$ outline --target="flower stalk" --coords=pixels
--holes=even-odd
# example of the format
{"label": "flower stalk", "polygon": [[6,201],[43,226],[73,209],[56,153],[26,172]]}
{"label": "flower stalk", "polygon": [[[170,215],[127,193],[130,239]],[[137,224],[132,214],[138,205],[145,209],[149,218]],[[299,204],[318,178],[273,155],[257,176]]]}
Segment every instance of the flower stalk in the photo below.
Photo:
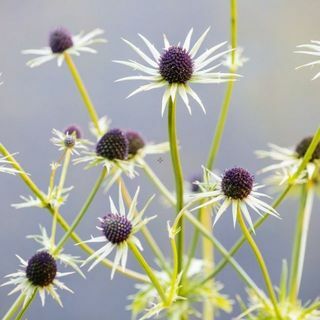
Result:
{"label": "flower stalk", "polygon": [[66,52],[65,51],[64,56],[66,63],[68,66],[76,85],[80,93],[88,112],[92,122],[96,129],[100,136],[101,133],[102,134],[101,130],[99,126],[99,119],[96,111],[90,97],[86,88],[76,67],[70,55]]}
{"label": "flower stalk", "polygon": [[2,320],[9,320],[13,318],[13,317],[18,311],[20,307],[23,303],[25,298],[25,295],[22,293],[21,293],[16,300],[12,305],[11,307],[3,317]]}
{"label": "flower stalk", "polygon": [[278,306],[277,298],[276,297],[270,277],[269,273],[262,255],[259,249],[246,225],[242,216],[241,210],[238,206],[238,211],[237,220],[245,237],[251,248],[253,252],[260,267],[266,286],[268,292],[276,314],[278,319],[280,320],[282,319]]}

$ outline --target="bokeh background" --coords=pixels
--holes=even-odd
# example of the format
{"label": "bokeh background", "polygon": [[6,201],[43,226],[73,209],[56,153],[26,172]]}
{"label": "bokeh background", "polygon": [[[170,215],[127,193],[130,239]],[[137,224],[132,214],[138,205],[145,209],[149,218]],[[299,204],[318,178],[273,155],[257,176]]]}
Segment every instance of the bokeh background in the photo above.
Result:
{"label": "bokeh background", "polygon": [[[19,152],[18,159],[39,186],[46,191],[49,175],[49,163],[59,157],[56,147],[49,143],[52,128],[62,129],[70,123],[78,123],[87,135],[87,114],[66,66],[59,68],[52,62],[32,70],[24,66],[28,57],[20,55],[22,49],[42,47],[47,44],[48,32],[57,26],[65,26],[73,33],[98,27],[105,29],[108,44],[98,46],[99,55],[84,54],[75,60],[100,115],[109,115],[113,127],[129,128],[139,130],[148,141],[161,142],[167,140],[166,119],[160,116],[161,90],[138,95],[126,101],[125,96],[139,83],[113,83],[116,78],[131,74],[127,68],[112,63],[113,59],[133,58],[136,54],[119,39],[123,37],[143,46],[136,33],[142,33],[154,42],[157,47],[162,47],[162,33],[166,33],[172,42],[181,41],[192,26],[197,38],[208,26],[212,27],[203,49],[229,38],[229,2],[225,0],[175,1],[168,0],[158,1],[106,1],[98,0],[30,1],[2,0],[0,4],[0,26],[1,32],[0,67],[4,84],[0,89],[0,140],[13,152]],[[220,170],[236,165],[245,167],[254,172],[267,163],[255,158],[254,150],[264,148],[269,141],[284,146],[294,146],[300,139],[314,132],[319,124],[319,81],[309,81],[317,69],[294,71],[296,66],[308,61],[308,57],[292,53],[296,45],[320,38],[319,0],[271,0],[266,1],[239,1],[239,44],[245,48],[245,54],[251,60],[239,71],[244,77],[235,85],[230,114],[215,168]],[[119,275],[110,282],[110,272],[99,265],[84,280],[76,275],[64,279],[75,294],[61,293],[64,304],[63,310],[49,298],[44,309],[38,297],[27,315],[27,319],[130,319],[127,296],[135,291],[133,282]],[[1,220],[0,225],[0,277],[12,272],[19,266],[15,253],[27,259],[37,250],[36,244],[26,239],[26,235],[38,233],[40,224],[50,228],[50,218],[47,212],[39,209],[15,210],[10,205],[19,201],[19,195],[29,195],[29,191],[17,176],[0,175]],[[188,177],[197,172],[205,161],[226,85],[202,85],[195,87],[207,108],[206,116],[194,105],[192,118],[182,105],[178,111],[178,126],[185,176]],[[297,204],[297,199],[293,197],[285,201],[280,210],[283,220],[271,219],[259,231],[256,237],[267,262],[274,282],[278,283],[282,259],[290,258]],[[312,218],[301,295],[303,301],[315,298],[320,294],[319,271],[320,262],[319,241],[319,202],[317,198]],[[62,211],[70,222],[81,206],[98,174],[98,170],[82,171],[82,167],[73,167],[69,172],[67,184],[77,186]],[[149,224],[163,249],[170,255],[165,222],[172,217],[172,212],[164,206],[158,196],[148,214],[158,213],[158,222]],[[106,195],[100,193],[77,231],[84,238],[95,232],[96,218],[104,214],[108,208]],[[237,277],[232,268],[228,267],[218,277],[225,286],[224,292],[234,298],[237,293],[246,298],[243,284]],[[228,249],[238,237],[239,230],[232,230],[231,215],[226,215],[217,226],[216,234]],[[260,272],[249,249],[245,245],[236,258],[259,285],[263,286]],[[162,163],[157,162],[157,157],[148,158],[148,162],[172,190],[173,184],[169,157],[165,155]],[[138,184],[142,187],[141,203],[156,191],[142,174],[137,179],[127,182],[132,193]],[[15,298],[7,296],[8,288],[1,288],[0,293],[0,313],[4,314]],[[82,254],[70,241],[68,248],[71,252]],[[131,256],[128,265],[139,270]],[[231,315],[221,314],[220,319],[232,319]],[[239,313],[236,304],[233,316]],[[150,252],[146,249],[146,256],[151,259]],[[259,183],[263,177],[257,176]]]}

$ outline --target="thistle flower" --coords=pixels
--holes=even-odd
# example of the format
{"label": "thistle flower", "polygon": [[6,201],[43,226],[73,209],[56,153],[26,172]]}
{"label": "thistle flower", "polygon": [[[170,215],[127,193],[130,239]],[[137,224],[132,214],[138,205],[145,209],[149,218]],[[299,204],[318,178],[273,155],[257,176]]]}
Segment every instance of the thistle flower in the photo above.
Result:
{"label": "thistle flower", "polygon": [[142,246],[139,240],[135,235],[136,233],[154,217],[143,219],[142,218],[153,197],[149,199],[143,209],[139,212],[137,212],[137,200],[140,188],[138,187],[131,204],[128,213],[126,214],[121,188],[119,185],[119,211],[116,207],[111,197],[109,197],[110,205],[110,212],[101,218],[99,218],[100,226],[96,228],[101,231],[103,235],[98,237],[91,236],[91,239],[83,242],[87,243],[98,242],[96,243],[107,242],[104,246],[98,250],[84,261],[83,266],[95,260],[90,266],[89,271],[93,269],[96,265],[109,255],[114,250],[116,250],[115,257],[111,274],[111,279],[112,279],[117,268],[120,264],[122,268],[125,271],[128,253],[128,241],[132,242],[133,244],[137,246],[139,250],[143,250]]}
{"label": "thistle flower", "polygon": [[231,205],[232,209],[233,219],[234,227],[237,220],[237,210],[240,209],[251,229],[254,231],[254,227],[248,208],[249,207],[261,216],[265,213],[278,217],[278,213],[269,205],[258,198],[261,197],[267,197],[269,196],[256,191],[264,186],[254,184],[254,177],[246,170],[240,167],[236,167],[231,169],[226,170],[222,177],[216,175],[208,169],[204,168],[204,174],[205,178],[204,182],[198,182],[201,192],[194,195],[193,200],[206,200],[202,204],[192,209],[192,211],[205,206],[220,204],[216,214],[213,225],[215,225],[222,215]]}
{"label": "thistle flower", "polygon": [[178,45],[171,45],[164,34],[164,42],[165,50],[161,53],[143,36],[139,34],[139,36],[146,45],[152,54],[152,59],[132,43],[124,39],[123,40],[149,65],[145,66],[133,60],[125,61],[116,60],[114,62],[125,65],[135,70],[140,71],[146,75],[129,76],[116,81],[135,80],[142,80],[149,81],[149,83],[140,87],[131,93],[128,98],[140,92],[162,87],[166,87],[162,100],[162,106],[161,111],[163,116],[167,104],[170,98],[174,101],[178,93],[182,99],[191,115],[191,110],[188,95],[196,101],[205,112],[204,106],[196,92],[191,89],[189,83],[220,83],[234,80],[238,75],[227,73],[215,72],[211,72],[219,67],[220,64],[210,66],[211,63],[220,58],[232,50],[232,48],[217,54],[216,51],[225,45],[226,41],[213,47],[206,51],[197,58],[195,57],[210,28],[208,28],[197,41],[190,50],[190,40],[194,29],[190,30],[182,46]]}
{"label": "thistle flower", "polygon": [[19,291],[25,295],[24,306],[28,302],[36,289],[38,289],[42,304],[44,307],[46,293],[52,296],[62,308],[62,302],[55,288],[63,289],[73,293],[73,291],[67,287],[64,283],[59,280],[59,278],[66,276],[73,272],[64,273],[58,272],[56,260],[51,254],[45,251],[41,251],[36,253],[27,261],[16,255],[21,264],[21,268],[15,273],[10,274],[4,277],[11,279],[0,286],[13,285],[16,287],[8,294],[10,295]]}
{"label": "thistle flower", "polygon": [[8,167],[7,165],[11,165],[13,163],[7,159],[9,158],[9,157],[14,155],[13,153],[13,155],[2,157],[0,159],[0,172],[4,173],[13,174],[11,175],[19,174],[20,172],[20,171],[13,168]]}
{"label": "thistle flower", "polygon": [[[303,160],[303,158],[309,147],[313,138],[314,137],[306,137],[297,144],[295,148],[283,148],[273,144],[269,144],[270,150],[268,151],[264,151],[260,150],[255,152],[259,158],[269,158],[272,160],[277,161],[277,163],[270,165],[266,167],[261,170],[262,173],[273,171],[276,171],[276,173],[280,178],[280,184],[284,183],[294,175],[297,171]],[[307,180],[315,179],[319,175],[320,171],[320,144],[318,144],[310,160],[306,166],[305,170],[302,171],[296,182],[303,183]]]}
{"label": "thistle flower", "polygon": [[69,31],[64,28],[57,28],[50,33],[49,38],[49,46],[45,47],[41,49],[35,49],[23,50],[22,53],[27,54],[38,55],[38,57],[31,60],[27,62],[27,66],[31,67],[31,68],[39,66],[45,63],[54,59],[57,59],[57,63],[60,68],[65,58],[64,53],[79,56],[80,52],[84,52],[97,53],[95,49],[90,48],[89,46],[96,43],[105,43],[107,40],[100,38],[95,37],[100,36],[105,32],[100,29],[95,29],[85,35],[83,31],[77,35],[73,36]]}
{"label": "thistle flower", "polygon": [[121,173],[124,172],[131,178],[135,176],[135,172],[134,167],[127,161],[128,157],[129,148],[129,144],[128,140],[124,131],[119,129],[111,129],[100,138],[97,142],[95,152],[83,152],[83,156],[76,159],[74,161],[75,164],[84,163],[88,162],[87,168],[93,167],[101,164],[107,168],[108,172],[113,168]]}
{"label": "thistle flower", "polygon": [[59,147],[59,150],[62,151],[69,149],[71,152],[71,154],[75,154],[80,155],[79,151],[82,150],[88,150],[87,146],[92,144],[91,143],[91,142],[87,140],[81,138],[81,134],[80,129],[73,125],[67,128],[66,128],[64,132],[54,129],[52,130],[53,136],[51,139],[51,141],[55,146]]}
{"label": "thistle flower", "polygon": [[[297,48],[301,48],[302,50],[295,51],[295,53],[300,53],[313,56],[319,57],[320,53],[320,41],[311,40],[311,42],[310,44],[306,44],[298,45]],[[312,67],[320,64],[320,60],[317,60],[310,62],[297,67],[296,69],[312,66]],[[314,80],[320,77],[320,72],[319,72],[311,79]]]}
{"label": "thistle flower", "polygon": [[243,54],[244,49],[242,47],[238,47],[234,52],[234,63],[232,63],[232,52],[230,52],[225,55],[225,59],[223,60],[222,64],[230,69],[235,69],[235,70],[240,67],[243,67],[244,64],[249,61],[249,58],[245,57]]}

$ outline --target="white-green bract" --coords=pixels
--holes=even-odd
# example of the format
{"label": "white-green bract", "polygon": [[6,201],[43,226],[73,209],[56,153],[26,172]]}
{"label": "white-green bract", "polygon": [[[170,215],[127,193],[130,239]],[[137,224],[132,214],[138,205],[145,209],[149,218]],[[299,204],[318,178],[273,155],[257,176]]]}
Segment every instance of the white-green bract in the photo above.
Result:
{"label": "white-green bract", "polygon": [[[131,93],[128,98],[140,92],[147,91],[158,88],[164,87],[165,91],[163,95],[161,111],[163,115],[170,97],[174,102],[178,93],[191,115],[191,109],[188,96],[192,97],[200,106],[205,113],[205,108],[201,100],[195,91],[190,87],[189,83],[209,84],[226,82],[234,80],[238,76],[232,73],[211,72],[221,66],[221,63],[212,66],[212,63],[218,59],[223,57],[233,50],[231,48],[219,53],[215,52],[228,42],[221,43],[207,50],[196,58],[198,51],[210,29],[209,27],[195,43],[193,47],[190,46],[191,37],[194,29],[190,30],[182,46],[172,46],[164,34],[164,55],[171,47],[180,48],[192,63],[192,71],[188,80],[184,82],[168,82],[160,73],[160,60],[163,55],[160,53],[150,41],[140,34],[139,35],[149,50],[152,57],[146,54],[136,46],[124,38],[123,40],[148,64],[144,65],[133,60],[124,61],[120,60],[115,60],[116,63],[122,64],[145,74],[146,75],[139,75],[122,78],[116,81],[135,80],[149,81],[149,83],[140,87]],[[182,68],[181,72],[185,71]]]}
{"label": "white-green bract", "polygon": [[249,61],[249,58],[248,58],[243,55],[244,49],[241,47],[237,47],[235,51],[234,52],[234,62],[232,62],[232,52],[226,54],[225,58],[222,63],[222,64],[230,69],[236,69],[240,67],[243,67],[245,63]]}
{"label": "white-green bract", "polygon": [[20,257],[20,256],[16,255],[19,260],[21,264],[20,265],[21,269],[18,269],[16,273],[8,274],[5,278],[11,279],[0,286],[13,285],[16,287],[7,295],[10,295],[20,291],[22,293],[25,295],[24,306],[29,300],[33,294],[34,290],[38,289],[39,295],[41,300],[42,306],[44,306],[46,293],[52,296],[53,299],[58,302],[58,304],[62,307],[63,305],[58,293],[56,292],[56,288],[63,289],[73,293],[73,291],[69,288],[62,282],[57,279],[71,274],[74,272],[69,272],[65,273],[57,272],[56,276],[52,283],[46,286],[36,286],[32,284],[26,275],[26,269],[28,265],[28,261],[26,261]]}
{"label": "white-green bract", "polygon": [[222,187],[222,178],[218,176],[206,168],[203,168],[204,172],[204,182],[196,183],[200,186],[201,192],[193,195],[191,202],[204,200],[204,202],[190,211],[194,211],[202,207],[218,205],[218,207],[213,224],[214,226],[220,218],[231,205],[232,209],[233,221],[235,227],[237,220],[238,209],[240,209],[252,231],[255,232],[253,223],[248,208],[249,207],[255,211],[258,215],[263,216],[263,214],[269,214],[279,218],[279,216],[275,209],[263,201],[258,198],[261,197],[270,197],[257,191],[264,186],[262,185],[254,184],[249,194],[242,199],[235,199],[225,194]]}
{"label": "white-green bract", "polygon": [[38,49],[31,49],[23,50],[22,53],[25,54],[37,55],[38,57],[32,59],[27,62],[27,66],[31,67],[31,68],[39,66],[43,64],[52,60],[57,59],[57,63],[59,67],[62,65],[65,58],[63,53],[65,52],[71,55],[79,56],[81,52],[98,53],[96,50],[89,47],[93,44],[100,43],[105,43],[107,39],[99,38],[95,37],[100,36],[105,32],[101,29],[98,28],[86,34],[85,35],[83,31],[78,34],[73,36],[72,37],[73,46],[61,53],[53,53],[49,46]]}
{"label": "white-green bract", "polygon": [[[320,41],[313,40],[312,39],[310,44],[306,44],[298,45],[297,48],[302,49],[294,52],[313,56],[319,57],[320,55]],[[296,69],[312,66],[312,67],[320,64],[320,59],[302,65],[297,67]],[[319,72],[311,79],[314,80],[320,77],[320,72]]]}
{"label": "white-green bract", "polygon": [[[288,148],[280,147],[274,144],[268,144],[270,150],[265,151],[261,150],[256,151],[257,156],[260,158],[268,158],[277,162],[260,170],[263,173],[272,171],[276,171],[278,178],[281,177],[279,184],[283,184],[291,177],[296,173],[301,164],[303,160],[293,148]],[[301,173],[299,177],[297,182],[304,182],[305,177],[310,180],[314,175],[318,167],[319,171],[320,163],[319,159],[317,159],[308,162],[305,169]]]}
{"label": "white-green bract", "polygon": [[8,160],[9,156],[5,156],[7,157],[1,157],[0,160],[0,172],[5,173],[11,174],[14,175],[20,172],[20,171],[13,168],[8,167],[8,165],[12,164],[10,160]]}
{"label": "white-green bract", "polygon": [[[118,217],[122,217],[131,224],[132,228],[131,231],[126,240],[119,243],[113,243],[107,239],[105,235],[96,237],[91,236],[91,238],[83,243],[107,243],[84,261],[83,266],[95,260],[89,268],[89,271],[93,269],[97,264],[110,255],[113,250],[116,250],[111,276],[112,280],[117,267],[121,266],[125,271],[128,253],[128,241],[132,242],[139,250],[143,250],[141,243],[135,235],[139,230],[151,220],[155,218],[155,216],[149,218],[143,219],[143,216],[147,208],[154,197],[153,195],[147,202],[141,211],[137,211],[137,202],[140,188],[138,187],[132,201],[127,214],[126,211],[121,189],[119,185],[119,196],[118,203],[119,209],[117,209],[111,197],[109,196],[111,214]],[[103,223],[103,219],[99,217],[99,222]],[[103,231],[103,228],[97,227],[98,230]]]}

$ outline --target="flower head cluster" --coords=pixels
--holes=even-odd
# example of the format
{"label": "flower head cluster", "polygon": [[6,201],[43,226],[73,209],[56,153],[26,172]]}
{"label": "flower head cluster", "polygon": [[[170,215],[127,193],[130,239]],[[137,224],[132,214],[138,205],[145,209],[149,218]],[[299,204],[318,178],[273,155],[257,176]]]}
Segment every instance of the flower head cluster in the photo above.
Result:
{"label": "flower head cluster", "polygon": [[164,50],[161,54],[150,41],[143,36],[139,34],[140,37],[150,51],[152,58],[143,52],[137,47],[127,40],[123,39],[147,64],[146,66],[132,60],[126,61],[114,61],[146,74],[144,75],[130,76],[118,80],[118,81],[131,80],[139,80],[148,81],[149,83],[140,87],[129,95],[129,97],[134,95],[140,92],[147,91],[157,88],[166,87],[162,100],[162,114],[163,114],[170,99],[175,102],[177,94],[181,97],[191,115],[191,109],[188,96],[192,97],[200,106],[205,113],[205,108],[199,97],[188,84],[193,83],[220,83],[235,80],[237,75],[228,73],[212,72],[218,68],[220,64],[213,65],[211,64],[228,53],[233,49],[229,49],[219,53],[216,53],[218,49],[224,46],[226,42],[221,43],[207,50],[202,54],[196,58],[199,49],[210,29],[209,27],[201,36],[191,48],[190,43],[193,29],[190,30],[182,46],[180,44],[176,45],[171,45],[165,35],[164,38]]}
{"label": "flower head cluster", "polygon": [[106,244],[84,261],[83,265],[87,264],[90,262],[94,261],[90,266],[89,271],[95,267],[100,262],[108,256],[114,249],[116,252],[111,275],[112,279],[117,268],[120,264],[122,268],[125,271],[128,253],[128,241],[137,246],[139,250],[143,250],[142,246],[139,240],[135,235],[136,233],[154,217],[143,219],[143,216],[153,197],[149,199],[143,209],[139,213],[137,210],[137,201],[140,189],[138,188],[133,198],[127,214],[125,208],[121,188],[119,185],[119,209],[117,209],[111,197],[109,197],[110,205],[110,212],[106,213],[103,217],[99,218],[100,224],[101,225],[96,228],[102,232],[102,236],[96,237],[91,236],[90,240],[84,241],[87,243],[98,243],[105,242]]}
{"label": "flower head cluster", "polygon": [[89,47],[93,44],[100,43],[104,43],[107,41],[102,38],[97,38],[95,37],[100,36],[105,32],[100,29],[95,29],[85,35],[83,31],[77,35],[73,36],[69,31],[64,28],[57,28],[50,33],[49,38],[49,46],[45,47],[41,49],[31,49],[22,51],[23,54],[30,54],[39,56],[27,62],[27,65],[32,68],[39,66],[45,63],[54,59],[57,59],[58,66],[61,66],[65,58],[65,53],[78,56],[80,55],[80,52],[85,52],[96,53],[97,51]]}
{"label": "flower head cluster", "polygon": [[[262,169],[261,172],[265,173],[266,172],[275,171],[280,184],[282,184],[289,180],[297,171],[300,166],[313,138],[311,136],[303,139],[297,144],[295,148],[284,148],[273,144],[269,144],[270,150],[266,151],[259,150],[256,153],[259,158],[268,158],[277,162]],[[305,169],[301,173],[296,182],[304,183],[308,180],[315,180],[319,179],[320,173],[320,142],[316,148],[312,155],[310,160],[307,164]]]}
{"label": "flower head cluster", "polygon": [[192,203],[194,201],[205,200],[202,204],[191,210],[193,211],[199,208],[211,205],[219,205],[214,221],[214,226],[222,215],[230,206],[232,207],[233,221],[235,226],[237,220],[238,210],[243,214],[251,229],[254,231],[254,227],[248,208],[249,207],[261,216],[265,213],[278,217],[277,212],[269,205],[258,198],[263,196],[267,197],[266,195],[257,191],[259,189],[264,186],[262,186],[255,184],[253,176],[247,170],[237,167],[226,170],[222,177],[217,176],[217,175],[205,168],[204,169],[204,182],[198,182],[201,192],[192,196]]}

